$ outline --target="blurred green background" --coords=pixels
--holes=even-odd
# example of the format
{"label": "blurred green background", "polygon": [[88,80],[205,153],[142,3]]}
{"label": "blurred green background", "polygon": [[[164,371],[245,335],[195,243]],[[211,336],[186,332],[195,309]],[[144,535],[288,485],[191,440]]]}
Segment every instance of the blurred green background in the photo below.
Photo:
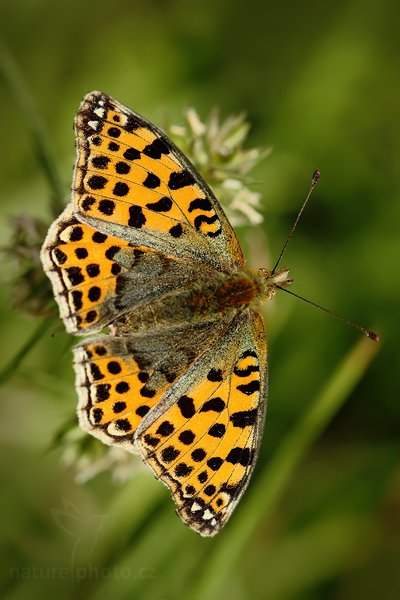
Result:
{"label": "blurred green background", "polygon": [[[2,374],[0,433],[2,478],[1,501],[1,572],[4,598],[137,598],[155,600],[228,597],[232,599],[388,599],[400,598],[400,524],[399,302],[398,267],[400,256],[399,215],[400,96],[399,73],[400,9],[395,0],[339,0],[335,2],[183,1],[52,2],[48,0],[22,0],[1,5],[1,163],[1,246],[11,244],[10,217],[21,214],[51,220],[51,201],[58,189],[67,203],[75,151],[71,121],[83,95],[93,89],[103,90],[159,124],[182,121],[182,107],[194,106],[203,117],[217,104],[224,115],[245,110],[253,126],[248,144],[274,147],[272,154],[256,169],[254,190],[262,192],[264,223],[257,228],[243,227],[237,230],[252,266],[270,266],[280,249],[315,168],[321,169],[321,181],[284,258],[296,282],[293,290],[382,334],[379,348],[356,331],[283,294],[266,311],[270,359],[269,411],[261,456],[250,487],[225,530],[213,539],[202,539],[180,524],[167,490],[139,465],[125,465],[136,473],[125,484],[115,484],[108,469],[81,485],[67,465],[72,453],[56,435],[74,415],[75,399],[70,352],[72,341],[57,321],[25,316],[11,306],[11,282],[16,264],[4,253],[1,286],[1,354]],[[37,154],[46,135],[50,165]]]}

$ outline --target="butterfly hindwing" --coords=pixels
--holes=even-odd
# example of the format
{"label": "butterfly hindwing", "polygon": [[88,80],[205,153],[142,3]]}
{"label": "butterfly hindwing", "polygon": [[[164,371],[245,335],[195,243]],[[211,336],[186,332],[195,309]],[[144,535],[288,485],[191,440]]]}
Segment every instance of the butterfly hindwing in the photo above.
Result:
{"label": "butterfly hindwing", "polygon": [[235,269],[243,265],[243,256],[236,236],[211,190],[194,167],[161,130],[111,97],[99,92],[92,92],[85,97],[78,112],[75,123],[77,142],[77,157],[73,188],[73,204],[81,219],[101,231],[139,245],[143,245],[193,261],[228,270]]}
{"label": "butterfly hindwing", "polygon": [[137,452],[133,435],[142,420],[156,406],[162,403],[162,399],[168,389],[188,370],[191,365],[204,351],[226,328],[226,321],[221,320],[212,324],[211,330],[209,324],[188,325],[162,331],[141,332],[135,335],[115,336],[107,335],[79,345],[74,350],[74,366],[76,374],[76,385],[79,397],[78,413],[81,426],[86,430],[108,444],[120,445],[132,452]]}
{"label": "butterfly hindwing", "polygon": [[170,488],[182,519],[191,527],[204,536],[214,535],[227,521],[247,485],[257,457],[264,422],[267,381],[266,368],[266,345],[263,322],[260,314],[247,312],[235,319],[222,338],[204,353],[185,376],[172,387],[163,400],[142,423],[136,434],[138,447],[142,456],[161,480]]}

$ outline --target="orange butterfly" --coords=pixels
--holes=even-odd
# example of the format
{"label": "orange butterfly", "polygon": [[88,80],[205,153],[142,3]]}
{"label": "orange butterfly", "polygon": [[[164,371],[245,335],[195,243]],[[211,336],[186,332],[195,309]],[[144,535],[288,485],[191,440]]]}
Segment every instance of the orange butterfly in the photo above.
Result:
{"label": "orange butterfly", "polygon": [[276,289],[291,283],[286,269],[272,274],[264,269],[255,272],[246,268],[239,242],[215,196],[195,168],[162,131],[109,96],[94,91],[84,98],[75,120],[77,151],[71,203],[50,228],[41,255],[67,330],[75,334],[95,333],[108,326],[108,332],[78,345],[74,351],[79,422],[84,429],[107,444],[118,445],[139,455],[171,490],[181,519],[204,537],[216,534],[229,518],[247,486],[258,455],[263,430],[267,390],[267,344],[259,304],[275,295]]}

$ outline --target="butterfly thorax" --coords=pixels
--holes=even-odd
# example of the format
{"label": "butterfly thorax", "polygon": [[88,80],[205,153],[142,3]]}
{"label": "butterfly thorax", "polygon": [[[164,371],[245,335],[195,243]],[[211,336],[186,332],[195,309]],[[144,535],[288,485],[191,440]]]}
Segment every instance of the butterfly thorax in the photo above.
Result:
{"label": "butterfly thorax", "polygon": [[127,312],[123,318],[114,323],[118,335],[128,332],[158,329],[186,324],[194,325],[201,322],[212,321],[231,316],[248,308],[257,309],[261,303],[268,300],[274,296],[277,290],[277,285],[284,286],[291,283],[286,269],[273,274],[264,269],[254,271],[245,269],[231,273],[205,271],[200,268],[197,273],[193,272],[193,280],[182,288],[178,287],[160,296],[148,300],[135,309]]}
{"label": "butterfly thorax", "polygon": [[255,271],[245,269],[236,273],[219,275],[216,279],[193,291],[188,306],[194,316],[228,312],[232,310],[241,310],[249,307],[256,308],[262,302],[268,300],[276,294],[278,284],[283,287],[293,282],[288,277],[288,270],[284,269],[272,275],[268,270],[262,269]]}

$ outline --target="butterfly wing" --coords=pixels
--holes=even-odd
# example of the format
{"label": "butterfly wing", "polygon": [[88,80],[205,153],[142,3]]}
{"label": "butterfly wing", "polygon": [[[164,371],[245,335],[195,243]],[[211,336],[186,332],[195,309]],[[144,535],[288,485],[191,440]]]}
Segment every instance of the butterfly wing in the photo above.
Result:
{"label": "butterfly wing", "polygon": [[79,221],[74,214],[73,208],[70,204],[55,222],[51,225],[41,251],[41,259],[46,273],[51,281],[55,298],[59,306],[60,315],[68,332],[73,333],[96,331],[113,319],[116,309],[117,278],[122,271],[128,271],[114,260],[115,254],[123,248],[128,248],[128,242],[113,237],[94,230],[89,226]]}
{"label": "butterfly wing", "polygon": [[[41,253],[43,265],[52,283],[54,293],[67,330],[72,334],[98,331],[113,321],[130,306],[143,303],[153,296],[160,296],[173,287],[185,286],[189,275],[199,269],[234,270],[243,265],[243,256],[237,239],[220,206],[205,182],[186,158],[160,130],[113,99],[99,92],[92,92],[84,98],[75,121],[77,152],[73,186],[72,203],[50,228]],[[162,282],[159,276],[161,262],[164,270]],[[146,261],[138,259],[139,253],[146,256]]]}
{"label": "butterfly wing", "polygon": [[148,414],[160,403],[167,390],[189,369],[191,365],[218,336],[222,335],[227,326],[228,321],[220,318],[210,323],[192,325],[188,324],[178,327],[161,330],[155,330],[122,336],[106,335],[79,345],[74,349],[74,367],[76,374],[76,386],[79,398],[78,415],[82,428],[109,445],[119,445],[132,452],[138,452],[133,435],[144,417]]}
{"label": "butterfly wing", "polygon": [[127,311],[147,305],[155,298],[159,299],[172,290],[176,293],[187,288],[190,282],[202,272],[204,277],[212,277],[212,273],[202,265],[195,267],[183,260],[143,246],[133,246],[127,241],[101,232],[78,220],[70,204],[50,228],[41,253],[44,268],[52,283],[54,295],[58,303],[61,317],[64,321],[67,331],[71,333],[86,333],[98,331],[118,318]]}
{"label": "butterfly wing", "polygon": [[248,484],[258,453],[264,424],[267,388],[266,342],[262,317],[257,313],[246,311],[235,318],[221,338],[209,347],[181,379],[172,386],[152,412],[147,415],[136,432],[136,442],[143,459],[169,488],[178,507],[177,511],[183,521],[203,536],[214,536],[229,518]]}
{"label": "butterfly wing", "polygon": [[75,121],[77,152],[72,201],[79,219],[105,234],[117,237],[136,245],[144,246],[194,262],[209,265],[220,270],[231,271],[243,266],[243,256],[237,238],[223,211],[209,187],[194,167],[161,130],[114,99],[100,92],[91,92],[83,99]]}

